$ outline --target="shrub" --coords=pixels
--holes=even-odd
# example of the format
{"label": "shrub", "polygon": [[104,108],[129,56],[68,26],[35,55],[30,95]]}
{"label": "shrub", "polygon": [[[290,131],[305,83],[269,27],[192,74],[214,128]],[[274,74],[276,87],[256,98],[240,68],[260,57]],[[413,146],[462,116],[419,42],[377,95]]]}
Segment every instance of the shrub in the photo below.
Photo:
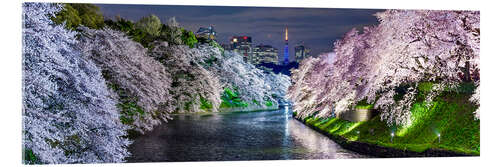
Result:
{"label": "shrub", "polygon": [[[240,107],[246,107],[249,105],[245,102],[240,99],[239,94],[237,91],[237,89],[224,88],[224,91],[221,97],[222,101],[221,106],[219,107],[223,108]],[[254,103],[257,101],[255,100],[253,101],[255,101]],[[259,103],[258,105],[260,105]]]}
{"label": "shrub", "polygon": [[79,3],[77,4],[63,4],[63,9],[55,15],[52,19],[56,24],[60,24],[65,23],[65,27],[68,29],[75,30],[79,26],[83,26],[88,27],[94,29],[98,29],[102,28],[105,24],[104,23],[104,18],[98,6],[91,4],[87,4]]}
{"label": "shrub", "polygon": [[191,48],[193,48],[198,41],[197,40],[193,32],[191,31],[187,31],[183,29],[182,30],[182,35],[183,33],[182,38],[183,44],[187,45]]}
{"label": "shrub", "polygon": [[213,106],[210,101],[207,100],[201,96],[200,95],[200,100],[201,106],[200,104],[200,109],[207,111],[207,112],[212,111]]}
{"label": "shrub", "polygon": [[159,18],[155,15],[150,15],[142,18],[135,24],[137,29],[141,30],[146,33],[154,37],[156,37],[160,35],[160,31],[162,27],[162,24]]}

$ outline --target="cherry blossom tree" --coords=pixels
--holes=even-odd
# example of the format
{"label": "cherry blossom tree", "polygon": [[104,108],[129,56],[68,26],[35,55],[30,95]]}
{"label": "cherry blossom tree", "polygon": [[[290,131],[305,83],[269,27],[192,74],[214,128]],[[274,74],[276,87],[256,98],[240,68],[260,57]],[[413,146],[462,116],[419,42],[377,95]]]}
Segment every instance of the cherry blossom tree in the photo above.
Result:
{"label": "cherry blossom tree", "polygon": [[164,66],[153,58],[147,55],[147,51],[143,46],[127,37],[124,33],[106,28],[99,30],[85,28],[81,28],[82,31],[79,46],[85,56],[94,61],[104,74],[108,84],[116,93],[116,99],[121,102],[122,121],[129,122],[137,131],[142,132],[150,130],[156,125],[169,119],[169,113],[174,111],[175,105],[173,102],[172,96],[169,92],[172,82],[171,75]]}
{"label": "cherry blossom tree", "polygon": [[[471,71],[475,71],[479,74],[479,12],[471,11],[438,11],[420,10],[416,11],[408,10],[387,10],[389,11],[377,14],[381,23],[378,27],[383,36],[389,37],[377,43],[387,43],[386,49],[380,49],[376,46],[373,50],[379,50],[378,55],[387,55],[392,53],[392,56],[381,56],[383,65],[375,66],[372,69],[384,67],[389,68],[385,70],[381,70],[373,77],[376,81],[369,92],[383,92],[388,90],[392,90],[404,83],[416,83],[424,81],[429,81],[437,83],[427,99],[429,101],[446,87],[455,87],[461,82],[469,82],[473,79],[471,75]],[[409,110],[412,104],[410,99],[414,98],[416,86],[411,86],[403,97],[403,99],[397,103],[398,107],[392,107],[391,110],[383,107],[382,117],[390,123],[400,124],[404,124],[408,123],[410,113]],[[389,106],[386,104],[395,103],[388,100],[378,100],[375,106]],[[477,76],[473,81],[479,87],[479,79]],[[394,117],[392,113],[400,113],[404,117],[396,116]],[[463,73],[466,77],[459,77]],[[376,99],[371,96],[370,101]],[[394,96],[389,93],[388,97]]]}
{"label": "cherry blossom tree", "polygon": [[190,48],[184,45],[169,45],[165,42],[155,44],[156,47],[149,52],[149,55],[163,63],[174,78],[173,95],[177,102],[177,112],[199,112],[203,99],[208,101],[213,106],[210,111],[216,111],[221,103],[221,93],[224,88],[232,89],[237,88],[242,100],[249,102],[255,101],[262,102],[258,104],[253,103],[249,103],[250,106],[255,105],[255,107],[265,107],[265,101],[270,101],[273,105],[277,105],[279,100],[285,100],[284,96],[290,83],[290,77],[280,74],[265,73],[251,64],[245,62],[240,54],[228,51],[223,52],[216,47],[210,46],[206,44],[194,48]]}
{"label": "cherry blossom tree", "polygon": [[226,51],[220,60],[222,60],[217,68],[217,74],[226,87],[237,87],[239,92],[242,96],[242,100],[249,102],[254,101],[260,102],[259,104],[249,103],[249,105],[254,105],[264,107],[264,101],[271,101],[274,105],[278,104],[278,99],[285,99],[284,94],[290,83],[289,77],[281,74],[265,73],[251,64],[244,61],[243,56],[238,53]]}
{"label": "cherry blossom tree", "polygon": [[265,78],[265,82],[270,85],[271,100],[275,100],[272,102],[284,103],[288,102],[288,98],[287,100],[286,95],[288,88],[291,84],[291,81],[289,76],[279,73],[280,74],[268,73]]}
{"label": "cherry blossom tree", "polygon": [[[60,5],[45,3],[23,3],[23,148],[27,154],[33,154],[36,159],[25,159],[24,163],[78,163],[123,162],[125,157],[130,155],[127,151],[127,147],[131,142],[124,137],[130,128],[140,132],[148,131],[163,121],[168,121],[170,112],[196,112],[205,111],[216,112],[221,102],[220,97],[224,87],[238,87],[243,100],[269,101],[274,104],[283,99],[290,82],[289,77],[281,74],[265,73],[249,63],[244,62],[241,55],[231,52],[224,52],[219,48],[205,44],[192,49],[185,45],[169,45],[165,42],[157,41],[149,51],[123,33],[106,28],[100,30],[78,27],[79,33],[64,29],[64,25],[55,25],[49,18],[62,9]],[[174,18],[169,25],[178,28]]]}
{"label": "cherry blossom tree", "polygon": [[148,54],[153,57],[163,64],[168,72],[172,77],[172,85],[170,89],[172,93],[173,103],[176,108],[175,112],[202,112],[201,105],[206,102],[209,106],[208,111],[215,112],[220,104],[220,97],[222,89],[216,76],[212,73],[204,68],[200,63],[200,56],[202,55],[198,49],[192,49],[185,45],[174,45],[170,46],[167,42],[159,42],[154,45],[156,46]]}
{"label": "cherry blossom tree", "polygon": [[[421,82],[431,82],[435,84],[426,100],[430,101],[446,87],[455,89],[460,82],[474,82],[478,88],[471,101],[478,101],[479,75],[479,12],[471,11],[441,11],[419,10],[389,10],[376,14],[380,22],[379,26],[365,27],[362,34],[354,29],[347,33],[344,38],[335,42],[334,47],[334,53],[327,54],[302,62],[298,70],[293,72],[292,82],[294,83],[289,90],[289,97],[297,104],[294,109],[298,112],[298,116],[302,118],[317,113],[317,116],[324,117],[330,116],[333,110],[338,114],[350,110],[359,101],[366,100],[382,111],[381,117],[389,124],[403,125],[408,123],[411,115],[410,110],[415,98],[417,84]],[[402,99],[394,100],[395,95],[401,96]],[[403,86],[405,92],[398,92]]]}
{"label": "cherry blossom tree", "polygon": [[23,58],[23,107],[23,150],[32,153],[37,159],[29,159],[25,156],[24,163],[79,163],[122,162],[129,154],[126,148],[131,142],[124,137],[127,127],[120,123],[119,114],[115,106],[116,102],[111,96],[99,69],[93,62],[82,55],[76,46],[75,32],[64,29],[64,25],[55,25],[49,18],[60,10],[62,6],[46,3],[23,3],[23,48],[22,52]]}

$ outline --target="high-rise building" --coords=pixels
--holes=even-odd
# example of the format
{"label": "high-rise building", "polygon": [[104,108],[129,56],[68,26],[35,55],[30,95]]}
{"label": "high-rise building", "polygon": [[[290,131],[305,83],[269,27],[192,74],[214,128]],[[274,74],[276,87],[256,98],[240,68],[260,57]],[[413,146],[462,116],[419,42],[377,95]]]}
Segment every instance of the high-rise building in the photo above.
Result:
{"label": "high-rise building", "polygon": [[204,27],[200,27],[198,31],[197,31],[195,36],[198,38],[204,38],[208,40],[216,40],[216,32],[214,28],[212,27],[214,26],[209,26],[208,28]]}
{"label": "high-rise building", "polygon": [[278,64],[279,61],[278,56],[278,50],[270,45],[263,45],[261,44],[253,48],[253,54],[250,62],[253,64],[269,63]]}
{"label": "high-rise building", "polygon": [[283,65],[287,65],[289,60],[289,55],[288,40],[288,29],[286,26],[285,31],[285,41],[284,54],[284,58]]}
{"label": "high-rise building", "polygon": [[231,39],[231,47],[233,51],[238,52],[243,55],[245,61],[248,61],[252,55],[253,50],[252,49],[252,38],[248,36],[233,36]]}
{"label": "high-rise building", "polygon": [[295,61],[298,62],[299,62],[304,59],[310,56],[310,52],[311,50],[307,47],[302,44],[298,44],[295,48],[294,51],[295,49]]}

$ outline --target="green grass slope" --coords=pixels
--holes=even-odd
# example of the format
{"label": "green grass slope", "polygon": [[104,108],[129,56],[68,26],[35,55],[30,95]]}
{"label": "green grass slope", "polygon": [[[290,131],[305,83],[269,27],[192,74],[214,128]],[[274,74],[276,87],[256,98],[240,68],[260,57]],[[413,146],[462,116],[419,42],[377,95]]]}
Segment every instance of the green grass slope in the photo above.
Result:
{"label": "green grass slope", "polygon": [[[358,122],[351,122],[336,118],[317,118],[309,117],[304,120],[307,125],[314,126],[330,135],[341,136],[351,141],[356,141],[374,144],[381,146],[413,151],[422,152],[428,149],[433,149],[446,150],[465,154],[476,155],[480,155],[480,121],[474,119],[474,112],[477,107],[468,101],[472,91],[471,85],[467,84],[462,85],[458,91],[446,91],[437,97],[427,106],[423,99],[430,89],[430,83],[423,83],[419,88],[419,95],[411,110],[412,113],[411,124],[404,126],[387,126],[386,123],[381,121],[380,116],[377,116],[368,121]],[[394,132],[394,137],[391,143],[391,133]],[[364,103],[363,106],[368,106]]]}

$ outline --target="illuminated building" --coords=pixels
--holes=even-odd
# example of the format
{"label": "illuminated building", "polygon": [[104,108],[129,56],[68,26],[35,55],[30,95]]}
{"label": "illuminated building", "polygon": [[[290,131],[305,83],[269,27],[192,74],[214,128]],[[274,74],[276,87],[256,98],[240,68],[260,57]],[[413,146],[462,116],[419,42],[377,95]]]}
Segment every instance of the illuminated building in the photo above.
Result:
{"label": "illuminated building", "polygon": [[299,62],[304,59],[310,56],[310,52],[311,50],[307,47],[302,44],[300,44],[296,46],[294,50],[295,50],[295,61],[298,62]]}
{"label": "illuminated building", "polygon": [[248,61],[252,55],[253,50],[252,49],[252,38],[248,36],[233,36],[231,39],[231,46],[232,50],[239,53],[243,55],[245,61]]}
{"label": "illuminated building", "polygon": [[275,48],[269,45],[263,45],[261,44],[253,48],[253,54],[250,62],[253,64],[269,63],[278,64],[279,61],[278,56],[278,50]]}

